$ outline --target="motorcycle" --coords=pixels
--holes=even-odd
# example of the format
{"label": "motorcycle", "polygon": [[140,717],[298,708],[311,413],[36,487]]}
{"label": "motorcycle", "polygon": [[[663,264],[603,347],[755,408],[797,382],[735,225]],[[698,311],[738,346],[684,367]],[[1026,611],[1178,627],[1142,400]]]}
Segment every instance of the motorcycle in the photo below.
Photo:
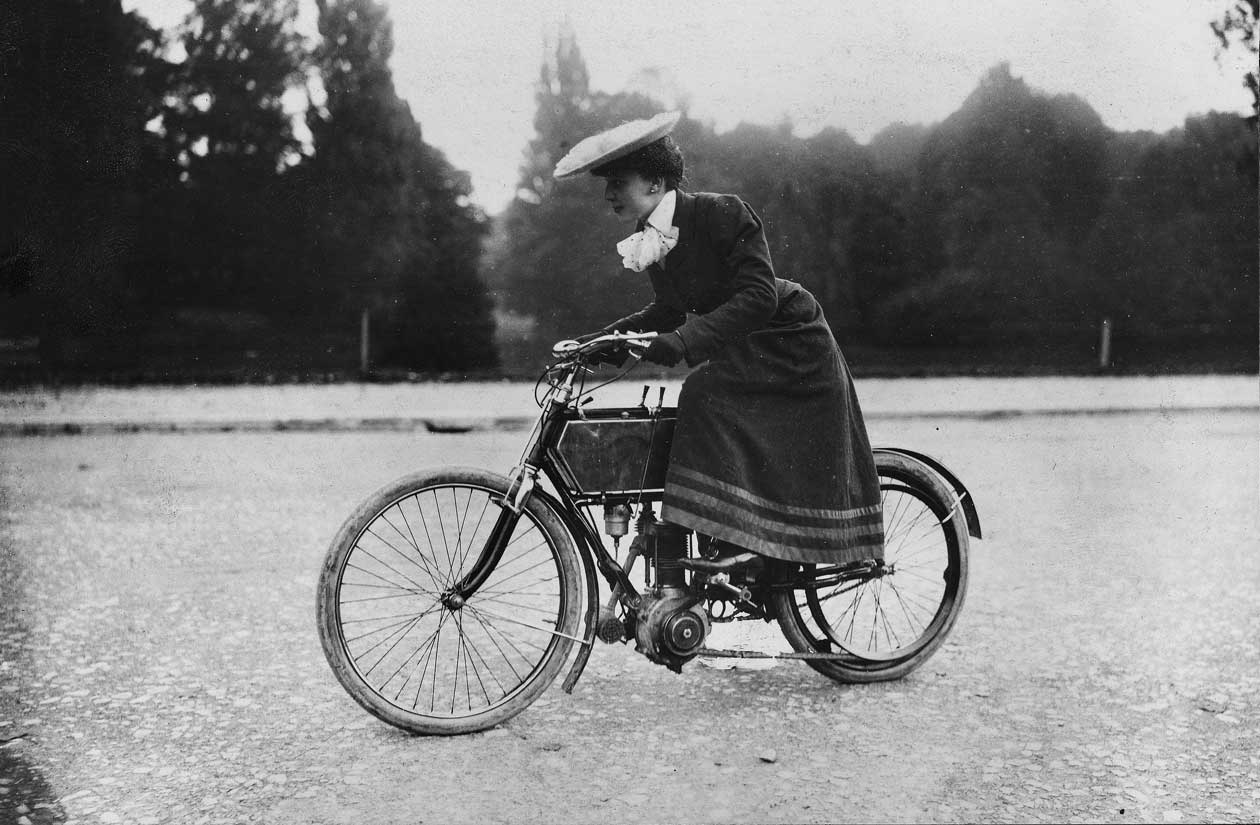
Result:
{"label": "motorcycle", "polygon": [[[345,520],[328,549],[317,588],[317,624],[325,657],[343,688],[368,712],[387,723],[418,734],[456,735],[489,729],[522,712],[569,666],[562,690],[571,693],[596,643],[629,643],[650,660],[678,672],[696,657],[768,657],[761,652],[709,649],[704,644],[715,622],[775,621],[792,650],[773,658],[796,659],[837,682],[860,683],[899,679],[921,665],[938,649],[957,620],[967,590],[969,537],[981,538],[978,514],[968,490],[940,461],[919,452],[887,447],[873,449],[883,498],[885,545],[883,558],[848,564],[800,564],[748,553],[658,519],[654,507],[662,498],[677,410],[663,405],[664,388],[652,404],[647,386],[637,407],[588,408],[589,393],[625,376],[656,333],[609,333],[584,342],[560,341],[534,392],[541,411],[518,464],[505,476],[477,467],[439,467],[410,474],[376,491]],[[587,390],[597,364],[632,360],[616,377]],[[600,600],[599,578],[606,582],[609,598]],[[623,556],[620,545],[634,531]]]}

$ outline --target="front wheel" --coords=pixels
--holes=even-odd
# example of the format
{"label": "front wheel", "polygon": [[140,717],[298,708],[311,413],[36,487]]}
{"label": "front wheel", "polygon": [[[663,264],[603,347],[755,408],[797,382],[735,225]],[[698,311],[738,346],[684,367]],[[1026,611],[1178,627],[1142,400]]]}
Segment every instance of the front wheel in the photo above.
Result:
{"label": "front wheel", "polygon": [[[851,684],[899,679],[926,661],[941,645],[954,624],[964,601],[968,572],[968,533],[964,514],[949,489],[934,472],[919,462],[898,454],[876,452],[876,463],[881,488],[885,538],[884,569],[872,577],[822,585],[804,584],[798,588],[771,593],[781,629],[795,651],[837,653],[837,658],[807,660],[811,667],[836,680]],[[806,583],[814,566],[806,564],[796,577]]]}
{"label": "front wheel", "polygon": [[499,516],[508,480],[486,470],[446,468],[407,476],[376,492],[346,520],[330,546],[320,577],[317,598],[318,629],[325,655],[340,683],[359,704],[384,722],[420,734],[463,734],[492,727],[523,711],[556,678],[578,634],[583,596],[580,564],[568,531],[550,509],[533,499],[522,510],[499,562],[482,585],[466,599],[453,597],[454,586],[474,567]]}

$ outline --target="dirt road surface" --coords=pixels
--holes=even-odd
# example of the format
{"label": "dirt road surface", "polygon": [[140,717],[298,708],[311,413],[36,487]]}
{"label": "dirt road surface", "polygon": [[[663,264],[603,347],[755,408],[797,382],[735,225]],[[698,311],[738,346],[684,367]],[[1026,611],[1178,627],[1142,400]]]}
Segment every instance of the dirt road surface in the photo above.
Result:
{"label": "dirt road surface", "polygon": [[921,669],[898,683],[838,686],[797,662],[758,672],[688,667],[678,676],[619,646],[600,646],[572,696],[554,686],[534,706],[496,730],[452,739],[416,738],[378,723],[342,692],[323,659],[314,625],[315,582],[328,540],[356,502],[385,481],[421,466],[454,462],[506,470],[517,458],[522,432],[153,434],[2,438],[0,481],[0,823],[898,822],[1013,821],[1255,822],[1260,816],[1260,573],[1256,412],[1164,412],[1134,414],[873,422],[873,441],[924,450],[944,460],[966,481],[977,500],[986,540],[973,543],[970,593],[949,643]]}

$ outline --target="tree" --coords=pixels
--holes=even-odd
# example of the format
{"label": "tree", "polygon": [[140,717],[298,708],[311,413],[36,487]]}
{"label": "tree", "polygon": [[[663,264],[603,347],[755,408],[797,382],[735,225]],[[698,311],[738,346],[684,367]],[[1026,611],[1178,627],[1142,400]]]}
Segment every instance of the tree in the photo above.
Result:
{"label": "tree", "polygon": [[299,239],[283,174],[298,158],[298,145],[283,98],[299,79],[303,60],[302,40],[295,30],[296,0],[198,0],[178,33],[185,54],[162,124],[169,151],[181,168],[173,220],[163,222],[174,251],[168,295],[181,303],[232,309],[270,310],[280,302],[292,278],[284,263],[292,258]]}
{"label": "tree", "polygon": [[1168,338],[1202,336],[1255,338],[1257,327],[1255,229],[1258,219],[1255,189],[1235,172],[1235,160],[1242,147],[1251,142],[1253,134],[1240,116],[1218,113],[1186,120],[1184,127],[1153,140],[1123,142],[1134,155],[1130,173],[1121,177],[1091,240],[1090,251],[1099,273],[1100,311],[1114,317],[1130,331]]}
{"label": "tree", "polygon": [[[1257,37],[1257,19],[1260,15],[1260,0],[1238,0],[1218,19],[1210,24],[1222,50],[1239,46],[1255,57],[1260,54],[1260,41]],[[1253,124],[1255,115],[1260,115],[1260,78],[1258,78],[1257,61],[1253,59],[1249,62],[1250,68],[1244,75],[1243,84],[1251,93],[1253,101]]]}
{"label": "tree", "polygon": [[[921,273],[918,285],[910,287],[933,304],[931,313],[908,313],[904,298],[887,306],[882,326],[892,334],[896,318],[910,319],[897,332],[923,342],[948,343],[962,336],[983,340],[994,335],[1024,335],[1029,328],[1079,324],[1082,306],[1080,290],[1088,283],[1088,267],[1076,252],[1088,237],[1110,187],[1105,175],[1107,131],[1096,113],[1080,99],[1069,95],[1049,96],[1032,91],[1003,64],[991,70],[959,109],[932,132],[924,145],[918,169],[919,191],[913,206],[915,221],[932,225],[925,237],[939,239],[943,271]],[[945,292],[928,284],[943,275],[953,288]]]}
{"label": "tree", "polygon": [[1220,50],[1239,47],[1250,54],[1249,69],[1244,73],[1243,85],[1251,92],[1253,111],[1248,120],[1254,140],[1248,141],[1240,157],[1239,167],[1252,186],[1256,186],[1260,171],[1257,167],[1257,145],[1255,139],[1260,108],[1260,78],[1257,73],[1257,64],[1260,59],[1260,40],[1257,36],[1257,19],[1260,15],[1260,0],[1237,0],[1218,20],[1211,22],[1211,28],[1218,41]]}
{"label": "tree", "polygon": [[304,171],[309,201],[308,224],[315,228],[311,241],[310,309],[324,319],[349,307],[371,309],[384,333],[381,357],[401,366],[431,369],[486,366],[495,362],[490,302],[476,267],[485,218],[468,203],[469,177],[453,169],[440,152],[425,144],[408,105],[397,96],[388,62],[392,53],[392,28],[385,8],[374,0],[321,0],[318,7],[321,43],[314,56],[325,99],[309,109],[308,122],[313,136],[314,156]]}
{"label": "tree", "polygon": [[554,165],[577,141],[623,121],[650,116],[661,110],[658,103],[638,95],[600,95],[591,93],[585,65],[572,30],[563,30],[542,64],[536,88],[535,136],[526,149],[516,198],[502,216],[505,240],[491,264],[500,287],[500,309],[529,318],[534,331],[526,352],[520,354],[520,366],[537,363],[555,340],[596,329],[642,306],[652,295],[646,275],[623,273],[613,244],[623,229],[607,211],[598,208],[602,183],[588,177],[556,183],[553,178]]}
{"label": "tree", "polygon": [[0,14],[0,187],[0,289],[20,303],[25,325],[51,342],[67,331],[112,329],[127,322],[134,288],[128,265],[140,232],[137,216],[142,194],[140,187],[152,149],[143,125],[155,115],[163,86],[158,34],[135,14],[123,12],[119,1],[51,0],[39,3],[5,4]]}

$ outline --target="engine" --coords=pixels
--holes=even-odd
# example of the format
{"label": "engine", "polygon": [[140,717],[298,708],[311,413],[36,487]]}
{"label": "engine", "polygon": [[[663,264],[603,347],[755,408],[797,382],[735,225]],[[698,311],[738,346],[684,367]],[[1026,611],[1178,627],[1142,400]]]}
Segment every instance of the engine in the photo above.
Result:
{"label": "engine", "polygon": [[644,593],[636,611],[634,632],[637,650],[651,660],[680,673],[683,664],[696,656],[702,646],[709,630],[707,613],[699,597],[691,593],[686,582],[687,571],[680,562],[688,556],[688,531],[676,526],[653,520],[642,526],[641,536],[646,539],[642,554],[655,572],[654,584]]}

